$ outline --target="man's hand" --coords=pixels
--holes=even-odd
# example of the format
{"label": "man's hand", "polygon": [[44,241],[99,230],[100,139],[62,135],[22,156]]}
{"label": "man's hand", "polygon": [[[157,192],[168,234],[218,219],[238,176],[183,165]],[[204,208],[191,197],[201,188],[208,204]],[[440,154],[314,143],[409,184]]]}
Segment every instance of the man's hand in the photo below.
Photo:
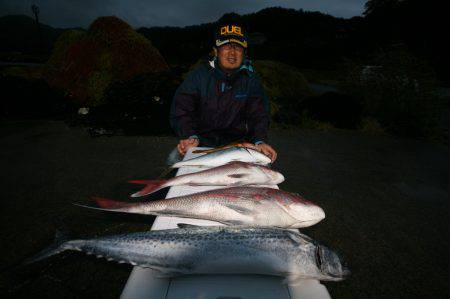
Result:
{"label": "man's hand", "polygon": [[193,147],[195,147],[199,145],[199,140],[196,138],[188,138],[190,139],[186,139],[180,140],[178,145],[177,146],[178,152],[182,155],[184,156],[189,149]]}
{"label": "man's hand", "polygon": [[258,150],[267,156],[271,159],[272,163],[276,160],[277,156],[277,153],[270,145],[263,143],[259,144],[254,146],[258,149],[256,150]]}

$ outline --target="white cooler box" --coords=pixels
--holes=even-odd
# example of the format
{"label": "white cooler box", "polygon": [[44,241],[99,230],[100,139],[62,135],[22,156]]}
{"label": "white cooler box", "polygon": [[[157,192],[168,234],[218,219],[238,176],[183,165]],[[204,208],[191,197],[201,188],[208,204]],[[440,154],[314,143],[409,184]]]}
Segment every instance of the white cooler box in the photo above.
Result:
{"label": "white cooler box", "polygon": [[[326,288],[317,280],[305,280],[295,285],[282,284],[283,277],[259,275],[191,275],[167,279],[156,277],[157,272],[151,269],[146,268],[134,267],[121,295],[121,299],[184,299],[191,298],[214,299],[269,299],[276,298],[285,299],[315,298],[319,299],[331,298]],[[178,223],[185,223],[206,226],[224,225],[213,221],[174,217],[158,216],[152,226],[151,230],[160,230],[176,228]],[[166,198],[180,196],[215,189],[223,188],[223,186],[175,186],[170,188]],[[194,167],[183,167],[178,170],[177,175],[200,171],[201,169]],[[192,153],[193,150],[206,148],[195,148],[188,151],[184,158],[186,160],[201,155]],[[278,188],[277,184],[267,187]]]}

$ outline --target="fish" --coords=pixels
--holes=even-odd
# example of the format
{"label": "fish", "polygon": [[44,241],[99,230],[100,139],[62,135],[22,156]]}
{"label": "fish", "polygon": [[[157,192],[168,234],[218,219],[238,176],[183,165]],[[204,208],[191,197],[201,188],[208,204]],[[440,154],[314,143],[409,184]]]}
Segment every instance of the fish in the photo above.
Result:
{"label": "fish", "polygon": [[57,237],[54,244],[24,262],[25,265],[36,262],[68,250],[79,251],[121,263],[125,263],[144,268],[156,269],[158,277],[174,277],[193,274],[253,274],[272,275],[285,277],[285,283],[295,284],[304,279],[315,279],[327,281],[339,281],[344,279],[350,274],[341,257],[327,247],[298,232],[284,229],[268,228],[212,226],[202,227],[189,226],[182,228],[150,231],[100,237],[89,239],[76,239],[70,240],[62,236]]}
{"label": "fish", "polygon": [[265,155],[253,149],[244,147],[231,147],[223,150],[217,151],[210,153],[194,158],[182,161],[176,163],[171,166],[173,168],[177,168],[189,166],[202,167],[209,167],[209,168],[223,165],[233,161],[238,161],[251,163],[263,165],[267,165],[271,163],[271,159]]}
{"label": "fish", "polygon": [[83,207],[114,212],[120,212],[151,215],[160,215],[199,219],[215,221],[227,225],[247,225],[261,227],[300,228],[313,225],[325,218],[325,213],[322,208],[298,195],[280,190],[264,187],[230,187],[228,188],[218,189],[165,199],[139,203],[131,203],[96,197],[92,198],[99,207],[76,204]]}
{"label": "fish", "polygon": [[208,149],[200,149],[194,150],[191,152],[195,154],[198,153],[210,153],[222,150],[233,147],[244,147],[249,148],[256,149],[256,146],[251,143],[247,142],[234,142],[220,147],[219,147]]}
{"label": "fish", "polygon": [[167,180],[134,180],[129,182],[131,183],[147,185],[143,189],[131,195],[131,197],[138,197],[145,196],[167,187],[183,185],[198,186],[234,186],[257,185],[275,185],[284,181],[284,176],[280,173],[262,165],[236,161],[220,166],[193,173],[177,176]]}

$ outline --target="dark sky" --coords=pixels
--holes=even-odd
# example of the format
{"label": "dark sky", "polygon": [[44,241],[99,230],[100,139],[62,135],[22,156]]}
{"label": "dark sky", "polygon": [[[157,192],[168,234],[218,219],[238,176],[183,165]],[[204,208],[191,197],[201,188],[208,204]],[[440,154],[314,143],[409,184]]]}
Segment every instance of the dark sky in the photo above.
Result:
{"label": "dark sky", "polygon": [[123,19],[135,27],[167,26],[182,26],[198,24],[215,21],[226,12],[234,12],[242,14],[255,12],[267,7],[278,6],[289,8],[302,9],[310,11],[318,11],[330,14],[334,16],[347,18],[361,14],[366,0],[240,0],[117,0],[0,0],[0,16],[8,14],[24,14],[31,15],[31,5],[35,2],[40,8],[40,20],[44,23],[56,27],[87,27],[97,16],[115,15]]}

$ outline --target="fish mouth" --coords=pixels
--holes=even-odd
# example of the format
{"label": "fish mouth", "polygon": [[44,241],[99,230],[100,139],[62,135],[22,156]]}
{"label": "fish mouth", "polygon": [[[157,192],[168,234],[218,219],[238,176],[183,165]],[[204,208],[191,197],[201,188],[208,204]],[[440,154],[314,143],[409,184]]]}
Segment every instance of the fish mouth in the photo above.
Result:
{"label": "fish mouth", "polygon": [[307,211],[305,212],[301,211],[306,208],[305,207],[304,205],[299,206],[293,203],[287,211],[289,215],[298,221],[291,226],[294,228],[299,228],[311,226],[316,224],[326,218],[324,211],[320,207],[315,205],[313,206],[306,207]]}
{"label": "fish mouth", "polygon": [[350,271],[347,267],[342,264],[342,258],[336,253],[332,251],[326,247],[322,245],[317,245],[315,253],[316,264],[321,273],[325,276],[323,280],[335,281],[339,281],[344,279],[350,275]]}
{"label": "fish mouth", "polygon": [[[271,162],[271,159],[264,154],[260,152],[248,148],[244,148],[249,154],[249,155],[253,157],[257,162],[254,163],[262,164],[260,163],[267,164],[267,167],[269,167]],[[255,154],[251,152],[253,151],[261,155],[262,155],[263,158],[255,156]]]}
{"label": "fish mouth", "polygon": [[277,184],[281,183],[285,181],[285,178],[283,174],[279,173],[277,173],[274,177],[275,184]]}
{"label": "fish mouth", "polygon": [[318,218],[309,220],[301,221],[297,222],[290,227],[292,228],[297,228],[308,227],[316,224],[322,220],[324,219],[324,217],[322,218]]}

